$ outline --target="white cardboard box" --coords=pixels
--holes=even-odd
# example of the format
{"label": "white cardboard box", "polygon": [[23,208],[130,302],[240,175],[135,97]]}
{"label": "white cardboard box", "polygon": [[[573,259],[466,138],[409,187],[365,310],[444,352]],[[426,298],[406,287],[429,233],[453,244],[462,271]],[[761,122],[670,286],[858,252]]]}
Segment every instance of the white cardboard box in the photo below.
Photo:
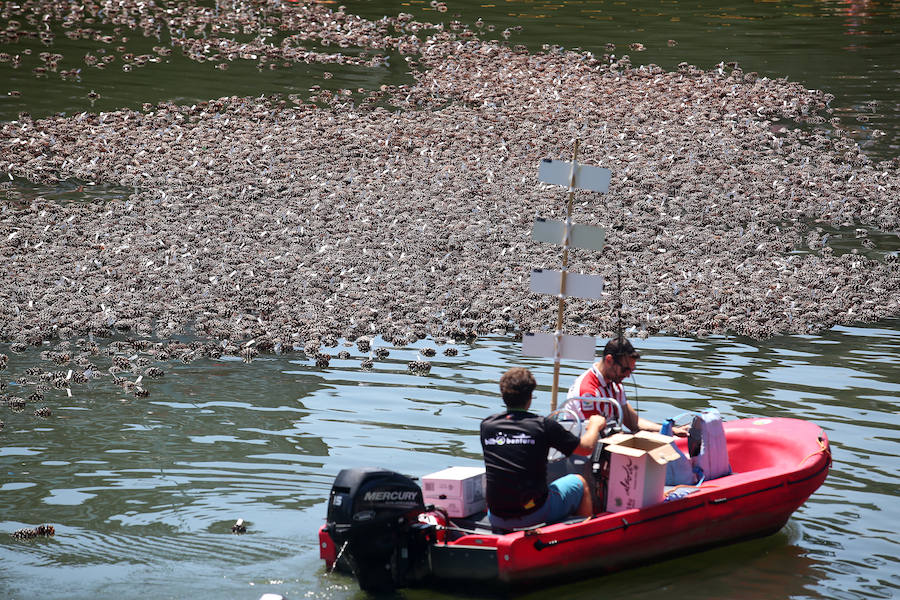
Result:
{"label": "white cardboard box", "polygon": [[424,499],[424,503],[444,507],[450,517],[465,517],[485,510],[485,469],[481,467],[451,467],[440,471],[426,475],[421,478]]}
{"label": "white cardboard box", "polygon": [[674,438],[656,433],[642,431],[635,434],[617,434],[605,440],[606,448],[610,453],[609,464],[609,477],[606,490],[606,511],[617,512],[635,508],[641,508],[662,502],[664,498],[664,488],[667,463],[679,457],[677,451],[670,445]]}

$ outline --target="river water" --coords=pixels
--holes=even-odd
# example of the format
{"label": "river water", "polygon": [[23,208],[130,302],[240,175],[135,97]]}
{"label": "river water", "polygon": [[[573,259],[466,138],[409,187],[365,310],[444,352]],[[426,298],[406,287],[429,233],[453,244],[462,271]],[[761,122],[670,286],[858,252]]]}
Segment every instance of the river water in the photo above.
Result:
{"label": "river water", "polygon": [[[370,371],[359,370],[360,352],[320,370],[301,355],[264,355],[247,365],[237,358],[161,364],[166,376],[148,384],[149,398],[134,398],[105,381],[74,387],[72,397],[53,389],[42,404],[53,408],[49,419],[0,407],[0,503],[0,598],[257,598],[266,591],[291,597],[348,598],[360,596],[352,579],[325,573],[318,558],[316,531],[325,515],[324,499],[338,470],[375,464],[418,476],[450,465],[480,465],[478,421],[500,408],[496,382],[506,367],[519,363],[535,370],[540,387],[535,407],[549,406],[550,366],[544,361],[520,358],[518,343],[506,338],[487,338],[458,348],[452,359],[430,340],[392,351]],[[900,389],[900,321],[761,341],[727,337],[692,339],[660,336],[636,342],[644,355],[628,394],[646,417],[657,419],[714,405],[727,417],[792,416],[816,422],[827,431],[834,448],[834,468],[824,485],[777,535],[598,579],[582,580],[533,593],[535,597],[588,598],[599,594],[629,599],[670,595],[695,598],[890,598],[900,595],[897,540],[900,437],[895,405]],[[421,20],[458,19],[471,23],[480,17],[497,32],[521,24],[510,40],[539,50],[544,43],[604,52],[607,42],[630,54],[635,64],[654,62],[670,69],[683,60],[708,69],[720,61],[739,61],[745,71],[790,78],[835,94],[834,111],[874,159],[896,157],[900,125],[897,2],[732,2],[630,1],[454,3],[441,15],[424,2],[347,2],[348,11],[373,18],[408,10]],[[310,86],[366,88],[409,80],[398,59],[385,68],[336,67],[302,66],[265,72],[238,61],[225,73],[173,54],[166,62],[131,72],[84,70],[80,82],[33,76],[31,69],[40,45],[17,69],[0,62],[0,119],[12,119],[24,109],[36,116],[115,108],[165,100],[187,103],[218,96],[301,92]],[[104,201],[118,190],[83,188],[71,181],[50,189],[18,182],[24,200],[35,193],[65,201]],[[19,355],[0,345],[11,364],[0,376],[16,396],[16,378],[31,366],[49,368],[35,349]],[[438,349],[428,376],[409,374],[405,366],[426,346]],[[55,525],[55,537],[17,542],[8,533],[43,523]],[[97,44],[58,36],[54,51],[78,59]],[[141,53],[159,42],[134,35],[129,47]],[[562,381],[565,386],[587,365],[564,364]],[[230,526],[240,517],[249,524],[246,535],[232,535]],[[879,241],[884,250],[896,249],[897,235],[887,232]],[[18,53],[32,41],[0,46],[0,52]],[[434,597],[434,592],[406,591],[405,597]],[[632,43],[644,44],[644,52],[626,49]],[[474,589],[454,597],[480,596]]]}
{"label": "river water", "polygon": [[[75,388],[71,398],[59,393],[49,420],[7,411],[0,459],[4,505],[2,532],[49,522],[57,528],[53,538],[20,542],[0,536],[0,585],[11,598],[255,598],[267,591],[297,597],[348,598],[360,593],[346,576],[326,574],[318,557],[316,531],[324,519],[326,498],[334,475],[345,466],[378,465],[419,476],[450,465],[480,465],[479,419],[499,410],[496,381],[507,365],[522,364],[534,369],[540,386],[534,406],[547,407],[552,368],[544,361],[521,358],[515,341],[492,337],[461,347],[457,357],[435,356],[430,376],[409,375],[406,363],[431,342],[421,340],[415,348],[395,349],[370,372],[358,369],[359,351],[351,346],[352,359],[334,361],[322,371],[300,356],[267,356],[247,365],[238,359],[166,364],[166,375],[151,385],[151,397],[137,399],[104,382]],[[580,581],[551,590],[556,597],[593,598],[599,585],[617,598],[649,598],[661,593],[698,598],[892,598],[900,591],[897,487],[900,482],[900,443],[895,403],[900,393],[900,334],[897,322],[883,327],[837,328],[818,336],[781,337],[764,342],[718,337],[702,340],[659,336],[638,342],[643,357],[628,393],[643,415],[657,420],[714,405],[725,417],[790,416],[814,421],[828,432],[834,451],[834,468],[823,486],[777,535],[598,579]],[[16,372],[42,362],[32,354],[13,357]],[[585,365],[564,364],[561,381],[570,382]],[[240,517],[249,523],[246,535],[232,535],[230,526]],[[404,597],[430,597],[433,592],[409,591]]]}

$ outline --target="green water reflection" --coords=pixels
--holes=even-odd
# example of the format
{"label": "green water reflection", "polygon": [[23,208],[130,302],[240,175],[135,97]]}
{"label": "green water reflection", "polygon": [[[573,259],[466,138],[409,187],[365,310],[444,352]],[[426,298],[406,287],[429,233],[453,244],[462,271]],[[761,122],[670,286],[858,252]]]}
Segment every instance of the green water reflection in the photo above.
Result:
{"label": "green water reflection", "polygon": [[[894,1],[734,2],[651,0],[612,2],[605,0],[554,3],[511,1],[496,3],[465,1],[451,3],[449,12],[439,13],[426,2],[346,2],[348,12],[372,19],[408,11],[424,22],[458,22],[476,29],[480,18],[483,37],[501,39],[507,29],[510,44],[525,44],[534,52],[549,44],[603,53],[629,54],[634,64],[655,63],[670,69],[682,61],[710,69],[720,62],[738,61],[746,73],[752,71],[771,77],[786,77],[836,95],[832,107],[845,129],[851,130],[874,158],[896,157],[900,127],[900,74],[896,61],[900,38],[896,25],[900,6]],[[59,112],[99,111],[165,101],[188,104],[222,96],[272,94],[308,96],[310,87],[364,89],[412,81],[402,57],[394,55],[386,66],[370,67],[346,65],[260,64],[253,60],[227,61],[227,71],[216,68],[224,63],[194,62],[177,51],[159,58],[153,49],[171,41],[170,32],[162,31],[159,38],[144,38],[137,30],[107,42],[90,39],[70,40],[56,24],[56,37],[49,50],[62,55],[56,70],[36,77],[32,69],[41,65],[39,54],[49,49],[38,40],[26,38],[0,45],[0,51],[20,58],[20,67],[12,68],[12,61],[0,62],[0,119],[13,119],[23,110],[40,117]],[[123,54],[148,55],[161,61],[123,71]],[[85,54],[120,57],[102,70],[83,63]],[[77,70],[79,75],[62,79],[59,72]],[[361,49],[343,49],[347,55],[358,55]],[[99,98],[88,98],[93,90]]]}

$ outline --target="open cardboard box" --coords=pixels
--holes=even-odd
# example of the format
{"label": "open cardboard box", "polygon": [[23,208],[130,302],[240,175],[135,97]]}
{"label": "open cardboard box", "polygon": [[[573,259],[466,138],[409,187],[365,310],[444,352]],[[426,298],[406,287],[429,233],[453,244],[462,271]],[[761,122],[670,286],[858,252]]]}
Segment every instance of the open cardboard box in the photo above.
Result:
{"label": "open cardboard box", "polygon": [[605,509],[609,512],[616,512],[653,505],[663,501],[666,472],[666,463],[679,458],[679,454],[671,444],[674,438],[656,433],[641,431],[636,434],[616,434],[604,439],[604,453],[608,453],[609,473],[605,488]]}

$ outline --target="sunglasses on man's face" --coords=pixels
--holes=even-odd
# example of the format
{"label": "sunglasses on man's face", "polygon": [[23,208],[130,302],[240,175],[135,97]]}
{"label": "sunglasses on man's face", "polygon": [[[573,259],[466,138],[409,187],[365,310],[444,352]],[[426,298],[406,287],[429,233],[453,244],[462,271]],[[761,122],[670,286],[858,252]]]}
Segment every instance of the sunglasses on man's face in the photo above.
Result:
{"label": "sunglasses on man's face", "polygon": [[625,357],[624,362],[620,359],[615,361],[619,368],[627,375],[633,371],[633,367],[628,363],[628,359]]}

